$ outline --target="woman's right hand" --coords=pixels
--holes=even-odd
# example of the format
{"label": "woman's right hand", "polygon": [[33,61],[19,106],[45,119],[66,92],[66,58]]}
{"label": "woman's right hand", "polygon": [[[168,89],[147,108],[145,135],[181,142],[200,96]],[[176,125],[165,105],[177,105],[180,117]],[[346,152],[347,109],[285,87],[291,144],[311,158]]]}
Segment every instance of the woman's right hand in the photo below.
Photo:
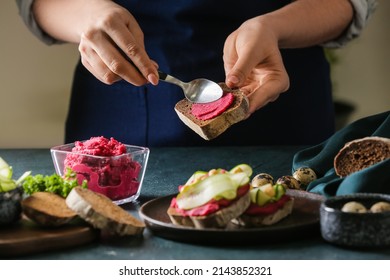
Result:
{"label": "woman's right hand", "polygon": [[157,64],[150,59],[145,50],[143,33],[135,19],[128,10],[110,0],[38,0],[34,0],[33,7],[34,17],[41,28],[52,37],[64,42],[78,43],[83,65],[98,79],[104,83],[111,84],[122,79],[137,86],[147,83],[158,84]]}
{"label": "woman's right hand", "polygon": [[89,2],[88,14],[85,16],[81,26],[79,26],[80,36],[79,51],[81,55],[82,64],[98,79],[104,83],[111,84],[122,79],[134,85],[139,86],[149,82],[155,85],[158,83],[157,64],[149,58],[145,50],[143,32],[135,19],[128,10],[111,1],[106,1],[98,0]]}

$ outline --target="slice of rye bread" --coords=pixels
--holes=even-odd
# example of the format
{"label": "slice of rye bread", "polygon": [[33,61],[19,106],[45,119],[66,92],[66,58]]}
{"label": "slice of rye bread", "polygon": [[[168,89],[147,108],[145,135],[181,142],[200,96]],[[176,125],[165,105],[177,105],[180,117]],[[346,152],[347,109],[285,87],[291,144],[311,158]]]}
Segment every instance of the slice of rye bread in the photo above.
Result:
{"label": "slice of rye bread", "polygon": [[282,208],[279,209],[275,212],[271,214],[257,215],[256,216],[252,215],[248,215],[244,214],[232,220],[233,223],[246,227],[259,227],[263,226],[272,225],[278,222],[292,213],[294,204],[294,199],[292,198],[284,204]]}
{"label": "slice of rye bread", "polygon": [[230,92],[234,94],[234,99],[233,103],[226,111],[219,115],[211,119],[207,120],[201,120],[196,118],[191,112],[192,103],[186,99],[183,99],[175,105],[175,110],[180,119],[190,128],[199,135],[206,140],[210,140],[215,138],[221,134],[234,124],[243,120],[247,117],[249,108],[249,102],[247,98],[241,91],[236,89],[235,90],[228,88],[224,83],[219,83],[224,92]]}
{"label": "slice of rye bread", "polygon": [[82,218],[96,228],[100,229],[106,233],[114,235],[124,236],[127,235],[137,235],[142,233],[145,227],[144,223],[136,218],[119,206],[114,203],[107,197],[103,195],[81,187],[74,187],[66,199],[66,204]]}
{"label": "slice of rye bread", "polygon": [[36,192],[26,198],[22,200],[21,205],[23,210],[23,214],[40,225],[48,227],[55,227],[63,225],[68,223],[78,215],[66,205],[64,198],[56,194],[48,192]]}
{"label": "slice of rye bread", "polygon": [[390,139],[381,137],[364,137],[366,138],[357,139],[349,142],[345,144],[343,148],[338,152],[334,159],[334,167],[336,174],[342,177],[348,176],[352,173],[359,171],[384,160],[390,158]]}
{"label": "slice of rye bread", "polygon": [[178,225],[199,228],[197,229],[214,228],[222,228],[226,227],[229,222],[233,219],[239,216],[249,207],[250,203],[250,195],[249,190],[246,194],[241,197],[236,201],[227,207],[221,209],[216,212],[206,216],[183,216],[182,214],[178,213],[176,209],[171,207],[168,208],[167,213],[171,220],[173,224]]}

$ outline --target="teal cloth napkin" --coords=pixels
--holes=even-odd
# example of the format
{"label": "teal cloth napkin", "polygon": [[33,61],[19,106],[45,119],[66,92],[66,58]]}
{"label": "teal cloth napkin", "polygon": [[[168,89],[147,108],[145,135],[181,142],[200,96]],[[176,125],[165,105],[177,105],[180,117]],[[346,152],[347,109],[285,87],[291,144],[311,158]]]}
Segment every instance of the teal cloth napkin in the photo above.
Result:
{"label": "teal cloth napkin", "polygon": [[327,197],[332,196],[349,194],[361,192],[370,193],[385,193],[390,194],[390,159],[383,161],[363,170],[354,173],[344,178],[340,178],[335,172],[333,165],[334,158],[340,149],[349,141],[369,136],[377,136],[390,138],[390,111],[388,111],[358,120],[340,130],[328,139],[320,144],[300,151],[294,155],[292,167],[292,173],[298,168],[303,166],[307,166],[311,168],[316,172],[318,179],[308,185],[307,191],[317,193]]}

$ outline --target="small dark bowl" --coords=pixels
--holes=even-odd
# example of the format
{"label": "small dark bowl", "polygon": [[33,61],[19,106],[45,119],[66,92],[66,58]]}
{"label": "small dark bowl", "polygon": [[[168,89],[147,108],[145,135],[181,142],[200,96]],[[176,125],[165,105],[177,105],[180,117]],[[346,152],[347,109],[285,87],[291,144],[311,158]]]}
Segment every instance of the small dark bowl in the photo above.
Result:
{"label": "small dark bowl", "polygon": [[8,225],[20,220],[22,210],[21,206],[21,202],[23,195],[23,191],[22,187],[18,187],[10,191],[4,192],[0,192],[0,227]]}
{"label": "small dark bowl", "polygon": [[322,237],[327,241],[338,245],[352,247],[381,247],[390,245],[390,211],[378,213],[366,212],[368,213],[350,213],[342,212],[341,209],[345,203],[352,201],[361,202],[368,210],[374,203],[382,201],[390,203],[390,195],[383,194],[363,193],[357,193],[355,194],[339,196],[329,198],[322,202],[320,209],[320,220]]}

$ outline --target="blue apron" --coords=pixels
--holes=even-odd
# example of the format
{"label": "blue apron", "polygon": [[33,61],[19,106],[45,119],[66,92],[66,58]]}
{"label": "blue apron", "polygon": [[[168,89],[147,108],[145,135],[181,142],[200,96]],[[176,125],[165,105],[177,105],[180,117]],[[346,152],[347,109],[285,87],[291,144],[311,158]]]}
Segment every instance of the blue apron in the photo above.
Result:
{"label": "blue apron", "polygon": [[[92,76],[80,63],[76,67],[68,116],[66,124],[66,142],[87,139],[93,136],[113,137],[124,143],[151,147],[162,146],[241,145],[309,145],[319,143],[334,133],[334,118],[329,67],[321,47],[281,50],[287,71],[290,77],[290,89],[276,100],[253,114],[249,119],[234,125],[216,139],[209,141],[204,140],[180,121],[174,110],[175,104],[185,96],[179,87],[161,82],[156,87],[151,85],[136,87],[124,81],[117,82],[113,85],[105,85]],[[201,77],[220,82],[225,80],[222,57],[223,45],[226,37],[248,19],[280,8],[291,2],[280,0],[257,1],[249,0],[233,1],[193,0],[150,0],[128,1],[115,1],[129,10],[138,21],[145,35],[145,45],[149,56],[159,64],[160,69],[186,81]]]}

